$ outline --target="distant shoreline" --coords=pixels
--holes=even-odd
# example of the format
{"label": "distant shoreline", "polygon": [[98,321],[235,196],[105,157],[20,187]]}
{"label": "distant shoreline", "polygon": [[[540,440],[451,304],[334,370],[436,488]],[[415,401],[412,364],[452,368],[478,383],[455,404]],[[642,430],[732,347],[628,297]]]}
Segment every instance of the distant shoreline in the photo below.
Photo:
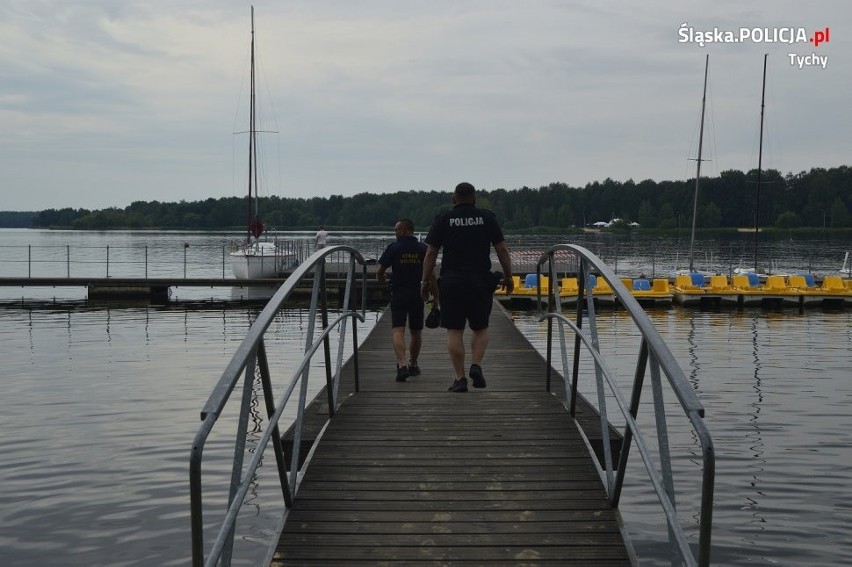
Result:
{"label": "distant shoreline", "polygon": [[[689,238],[690,228],[670,229],[647,228],[613,229],[589,227],[568,228],[550,227],[505,228],[504,234],[514,236],[544,236],[582,234],[595,234],[605,237],[617,237],[656,236]],[[79,228],[67,226],[35,227],[5,226],[0,225],[0,229],[63,231],[71,231],[83,233],[102,232],[177,232],[191,234],[245,234],[245,228],[239,226],[220,228],[144,227],[114,227],[98,229]],[[852,240],[852,228],[806,227],[792,229],[772,227],[759,227],[758,234],[774,240],[781,239],[803,239],[825,238],[833,240]],[[701,238],[735,238],[754,235],[754,227],[732,227],[730,228],[696,229],[696,235]],[[327,225],[330,234],[359,232],[364,233],[392,233],[388,226],[345,226],[336,227]],[[295,227],[281,230],[269,229],[263,238],[274,238],[276,234],[284,235],[298,233],[308,235],[314,235],[316,227]],[[425,237],[428,227],[418,231]]]}

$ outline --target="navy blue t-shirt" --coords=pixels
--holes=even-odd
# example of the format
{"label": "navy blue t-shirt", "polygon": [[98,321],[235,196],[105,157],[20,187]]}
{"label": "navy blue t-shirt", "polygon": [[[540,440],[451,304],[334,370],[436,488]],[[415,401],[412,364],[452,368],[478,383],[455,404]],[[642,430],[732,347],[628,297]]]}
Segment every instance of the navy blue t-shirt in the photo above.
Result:
{"label": "navy blue t-shirt", "polygon": [[426,251],[426,244],[419,242],[415,236],[402,236],[386,248],[378,262],[383,266],[392,270],[391,281],[392,286],[399,288],[419,288],[422,274],[422,266]]}
{"label": "navy blue t-shirt", "polygon": [[469,203],[460,203],[451,210],[438,216],[431,227],[425,242],[438,248],[443,248],[441,275],[456,273],[465,274],[485,274],[491,270],[490,247],[504,241],[503,233],[493,213],[484,209],[480,209]]}

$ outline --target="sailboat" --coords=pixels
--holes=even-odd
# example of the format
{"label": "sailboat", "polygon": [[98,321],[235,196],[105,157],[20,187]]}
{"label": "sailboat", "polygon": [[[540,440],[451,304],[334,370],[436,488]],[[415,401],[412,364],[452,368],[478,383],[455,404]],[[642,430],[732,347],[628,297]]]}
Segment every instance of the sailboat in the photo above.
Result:
{"label": "sailboat", "polygon": [[706,100],[707,83],[709,64],[709,54],[706,54],[705,67],[699,136],[698,154],[696,160],[696,170],[692,221],[689,251],[689,260],[688,269],[675,269],[672,273],[673,278],[679,275],[688,275],[696,273],[694,266],[694,246],[698,208],[699,186],[702,158],[703,141]]}
{"label": "sailboat", "polygon": [[276,242],[260,241],[261,236],[266,232],[266,227],[259,215],[258,208],[257,126],[256,121],[255,64],[255,39],[254,10],[252,5],[251,12],[250,100],[249,123],[248,136],[249,140],[248,161],[248,193],[247,198],[248,216],[246,239],[229,253],[234,276],[238,279],[277,278],[282,272],[286,264],[291,264],[295,259],[293,254],[286,254]]}
{"label": "sailboat", "polygon": [[703,140],[707,82],[709,63],[709,54],[707,54],[705,61],[705,68],[700,127],[698,153],[696,161],[696,173],[692,221],[690,246],[689,251],[689,271],[694,272],[694,244],[698,207],[699,185],[702,157]]}
{"label": "sailboat", "polygon": [[756,272],[758,267],[759,214],[759,203],[761,183],[762,165],[763,134],[764,128],[765,93],[766,79],[766,71],[768,54],[764,54],[762,89],[760,123],[759,153],[758,158],[758,165],[757,182],[755,191],[754,206],[754,267]]}
{"label": "sailboat", "polygon": [[760,192],[762,177],[762,157],[764,124],[766,73],[768,54],[764,54],[762,86],[760,121],[759,149],[758,162],[757,179],[753,203],[753,229],[754,233],[753,252],[753,267],[747,269],[737,268],[734,271],[735,274],[744,273],[755,273],[760,274],[762,282],[766,277],[765,270],[759,270],[758,255],[759,229],[759,206]]}

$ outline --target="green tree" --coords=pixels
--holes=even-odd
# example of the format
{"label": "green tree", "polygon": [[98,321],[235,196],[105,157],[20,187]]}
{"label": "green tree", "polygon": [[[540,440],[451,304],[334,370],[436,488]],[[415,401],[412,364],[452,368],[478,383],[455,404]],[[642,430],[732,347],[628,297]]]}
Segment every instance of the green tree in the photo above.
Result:
{"label": "green tree", "polygon": [[563,228],[567,228],[576,226],[573,210],[570,205],[566,203],[559,206],[556,216],[556,226]]}
{"label": "green tree", "polygon": [[657,227],[663,229],[671,229],[677,227],[677,222],[674,210],[671,204],[665,202],[659,210]]}
{"label": "green tree", "polygon": [[786,229],[793,228],[800,226],[801,221],[798,215],[792,211],[785,211],[779,215],[776,221],[776,225],[777,227]]}
{"label": "green tree", "polygon": [[642,227],[652,227],[656,226],[658,218],[649,200],[646,199],[642,201],[638,210],[637,221]]}
{"label": "green tree", "polygon": [[833,228],[846,228],[849,224],[849,214],[846,205],[839,196],[833,202],[830,209],[830,216],[831,222],[830,226]]}
{"label": "green tree", "polygon": [[720,226],[721,222],[721,212],[718,206],[713,201],[699,207],[699,214],[697,226],[708,228],[716,228]]}
{"label": "green tree", "polygon": [[[694,180],[622,182],[607,178],[578,188],[557,182],[537,188],[483,190],[478,193],[478,204],[494,212],[507,229],[526,230],[543,225],[565,228],[614,218],[635,219],[644,227],[685,228],[689,226],[693,203]],[[406,190],[388,194],[360,193],[350,197],[340,195],[306,198],[263,197],[257,205],[261,216],[267,224],[279,229],[314,228],[320,223],[341,227],[388,227],[399,217],[410,217],[417,227],[429,227],[436,215],[451,208],[451,193],[447,191],[416,191]],[[842,166],[830,169],[818,168],[784,176],[774,170],[763,171],[761,177],[760,226],[796,224],[807,227],[829,226],[839,229],[852,226],[852,167]],[[245,197],[227,197],[193,202],[136,201],[124,209],[113,208],[91,211],[83,209],[48,209],[33,214],[31,223],[33,227],[82,228],[94,229],[155,227],[178,228],[221,228],[244,227],[248,217],[248,202]],[[697,225],[703,228],[752,226],[757,170],[746,172],[728,170],[715,177],[702,178]]]}
{"label": "green tree", "polygon": [[193,212],[188,212],[183,215],[183,219],[182,223],[184,227],[191,228],[197,228],[201,226],[202,222],[202,217],[200,214]]}

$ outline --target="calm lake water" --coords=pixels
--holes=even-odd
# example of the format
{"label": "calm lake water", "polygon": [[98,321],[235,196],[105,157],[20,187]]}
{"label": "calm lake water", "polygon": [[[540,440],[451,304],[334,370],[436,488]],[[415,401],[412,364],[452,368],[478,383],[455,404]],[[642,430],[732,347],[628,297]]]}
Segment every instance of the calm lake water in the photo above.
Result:
{"label": "calm lake water", "polygon": [[[766,312],[759,310],[736,312],[707,312],[675,308],[651,310],[649,315],[679,363],[706,410],[705,420],[714,441],[717,458],[712,559],[718,565],[852,565],[852,417],[849,410],[852,399],[852,314],[849,309],[841,312],[807,311]],[[637,462],[638,454],[632,454],[634,466],[620,507],[640,556],[657,558],[644,564],[665,565],[665,534],[658,529],[662,515],[650,490],[636,491],[635,483],[648,478]],[[602,346],[628,393],[639,342],[624,312],[600,312],[597,317]],[[677,427],[675,416],[683,412],[669,411],[676,479],[700,478],[700,452],[687,427]],[[515,323],[543,353],[547,328],[530,314],[515,313]],[[647,383],[639,421],[646,428],[652,421]],[[680,514],[698,514],[699,501],[678,499]],[[596,399],[591,381],[580,389],[589,399]],[[685,531],[697,542],[697,515],[693,528]]]}
{"label": "calm lake water", "polygon": [[[187,565],[190,561],[188,457],[203,403],[251,323],[257,308],[243,305],[196,307],[212,291],[176,290],[176,296],[193,304],[100,306],[78,301],[80,290],[43,290],[45,302],[19,301],[22,289],[0,290],[0,355],[5,360],[0,404],[0,557],[9,565]],[[704,405],[718,456],[712,558],[717,565],[852,565],[852,417],[848,414],[852,395],[852,311],[794,310],[705,312],[674,307],[649,312]],[[250,565],[262,559],[283,507],[267,466],[260,471],[251,500],[241,515],[235,564]],[[621,508],[640,555],[652,557],[642,565],[665,565],[665,549],[657,541],[660,514],[648,494],[629,482]],[[616,372],[631,379],[639,341],[623,312],[605,310],[597,316],[604,350],[613,357]],[[285,369],[300,357],[307,322],[304,310],[281,312],[272,328],[269,349],[273,367]],[[168,233],[127,235],[128,246],[182,257],[184,240],[191,239],[190,249],[208,246],[210,259],[220,255],[225,235]],[[27,236],[60,247],[62,239],[100,251],[112,234],[0,231],[0,276],[9,276],[3,254],[26,245]],[[205,487],[222,496],[206,500],[208,519],[219,516],[224,507],[229,458],[226,432],[214,438],[205,454]],[[514,312],[515,322],[537,347],[543,348],[544,326],[530,313]],[[812,262],[837,269],[846,245],[837,243]],[[697,461],[689,456],[675,460],[677,478],[697,475]],[[674,427],[674,443],[690,451],[695,441]],[[697,503],[688,497],[678,503],[688,519]],[[73,305],[49,304],[58,294]],[[366,327],[370,329],[377,315],[371,312]],[[686,531],[695,542],[694,528]]]}

